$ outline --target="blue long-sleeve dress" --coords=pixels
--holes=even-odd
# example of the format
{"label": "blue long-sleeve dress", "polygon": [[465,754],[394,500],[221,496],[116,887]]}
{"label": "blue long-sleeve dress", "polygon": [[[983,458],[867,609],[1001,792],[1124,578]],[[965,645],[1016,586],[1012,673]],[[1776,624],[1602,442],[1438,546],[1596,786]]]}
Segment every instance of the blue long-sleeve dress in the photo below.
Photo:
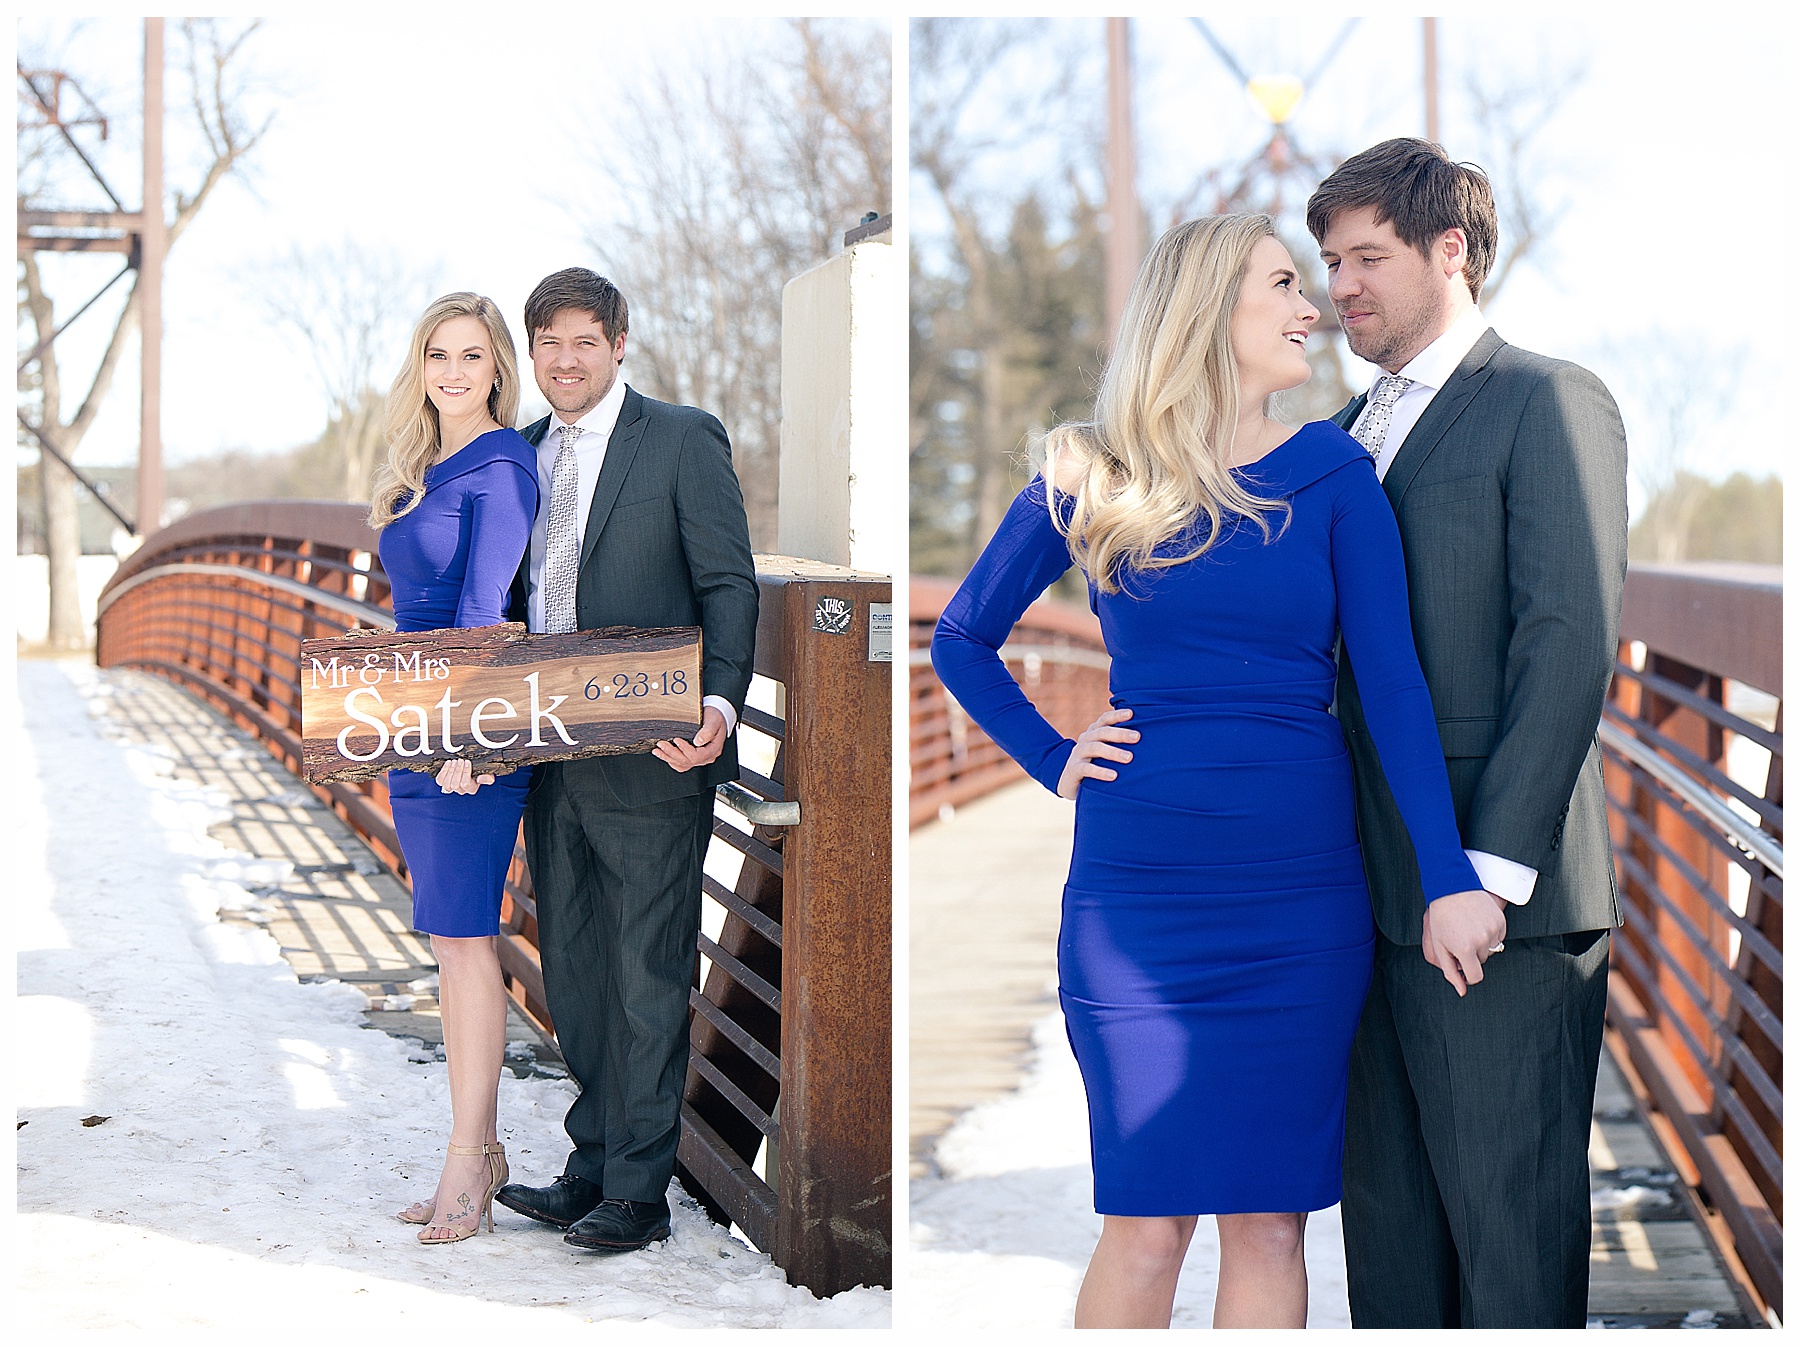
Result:
{"label": "blue long-sleeve dress", "polygon": [[[425,472],[425,495],[417,506],[382,530],[378,549],[391,589],[399,632],[487,626],[503,621],[508,591],[527,547],[539,496],[535,450],[513,429],[497,429],[480,436]],[[414,929],[453,938],[497,935],[504,878],[512,855],[532,771],[523,768],[501,775],[473,795],[445,794],[430,774],[394,769],[387,778],[394,823],[412,881]]]}
{"label": "blue long-sleeve dress", "polygon": [[[1273,541],[1247,520],[1226,521],[1213,549],[1179,566],[1127,573],[1120,593],[1089,591],[1110,653],[1112,704],[1131,708],[1141,738],[1113,781],[1084,780],[1077,795],[1073,857],[1064,893],[1058,955],[1061,1006],[1088,1095],[1097,1211],[1143,1216],[1320,1210],[1339,1201],[1349,1052],[1372,969],[1373,922],[1357,838],[1348,754],[1331,706],[1339,631],[1354,663],[1385,774],[1409,827],[1428,898],[1481,887],[1461,847],[1431,702],[1413,647],[1399,531],[1366,452],[1336,425],[1317,421],[1238,474],[1248,488],[1292,507],[1269,515]],[[1054,790],[1073,746],[1032,707],[997,653],[1020,615],[1072,563],[1038,478],[1019,496],[937,625],[931,655],[942,682],[974,719],[1042,784]]]}

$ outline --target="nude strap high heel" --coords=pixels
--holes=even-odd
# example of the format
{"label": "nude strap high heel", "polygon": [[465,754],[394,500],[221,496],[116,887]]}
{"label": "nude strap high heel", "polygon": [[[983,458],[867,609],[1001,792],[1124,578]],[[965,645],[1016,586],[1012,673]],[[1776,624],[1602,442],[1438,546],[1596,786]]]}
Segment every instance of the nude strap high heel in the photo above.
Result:
{"label": "nude strap high heel", "polygon": [[[429,1201],[418,1201],[396,1214],[396,1218],[411,1225],[422,1226],[429,1224],[435,1212],[434,1202]],[[486,1149],[491,1156],[497,1156],[499,1171],[498,1181],[493,1185],[496,1191],[510,1179],[503,1144],[496,1141],[487,1143]],[[490,1166],[497,1161],[491,1158]]]}
{"label": "nude strap high heel", "polygon": [[[498,1142],[485,1142],[477,1148],[451,1144],[446,1148],[449,1154],[466,1156],[481,1155],[487,1158],[488,1183],[474,1212],[474,1221],[466,1227],[457,1222],[466,1217],[467,1212],[453,1215],[442,1221],[436,1219],[434,1210],[432,1220],[418,1233],[418,1241],[423,1244],[449,1243],[464,1240],[480,1232],[482,1217],[486,1217],[489,1233],[494,1229],[491,1210],[493,1196],[507,1181],[509,1174],[503,1145]],[[400,1213],[400,1218],[416,1224],[409,1217],[416,1206]],[[446,1232],[448,1236],[428,1237],[440,1231]]]}

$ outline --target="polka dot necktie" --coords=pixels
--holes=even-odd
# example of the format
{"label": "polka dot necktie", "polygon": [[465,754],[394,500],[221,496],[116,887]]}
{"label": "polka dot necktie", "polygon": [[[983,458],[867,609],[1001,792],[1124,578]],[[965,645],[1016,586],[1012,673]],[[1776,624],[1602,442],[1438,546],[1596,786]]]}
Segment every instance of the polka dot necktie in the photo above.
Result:
{"label": "polka dot necktie", "polygon": [[1414,384],[1414,380],[1398,375],[1383,375],[1377,381],[1368,399],[1367,413],[1352,434],[1365,448],[1372,458],[1379,459],[1388,431],[1394,408],[1401,396]]}
{"label": "polka dot necktie", "polygon": [[553,465],[545,548],[543,616],[545,633],[564,633],[576,630],[575,605],[581,533],[578,517],[578,467],[575,445],[582,431],[578,425],[560,426],[561,444]]}

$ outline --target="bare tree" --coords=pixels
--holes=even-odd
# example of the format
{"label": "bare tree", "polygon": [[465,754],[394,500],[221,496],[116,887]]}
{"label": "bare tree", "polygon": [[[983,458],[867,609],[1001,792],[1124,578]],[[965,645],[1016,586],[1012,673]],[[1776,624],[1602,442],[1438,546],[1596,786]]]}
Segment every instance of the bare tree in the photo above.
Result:
{"label": "bare tree", "polygon": [[[235,170],[265,133],[269,121],[253,124],[246,110],[240,74],[242,48],[259,25],[254,21],[230,34],[212,20],[181,21],[181,56],[193,126],[204,148],[204,165],[190,189],[174,191],[168,204],[166,246],[172,250],[221,181]],[[25,251],[20,258],[19,303],[36,334],[35,412],[30,423],[66,460],[74,457],[112,387],[124,349],[138,328],[140,304],[136,273],[99,362],[72,413],[65,414],[65,390],[53,336],[57,328],[55,302],[46,289],[36,255]],[[80,648],[85,641],[77,590],[77,561],[80,553],[75,476],[49,453],[41,454],[40,482],[49,566],[49,643],[56,648]],[[31,180],[21,179],[20,209],[63,203],[43,200],[38,194],[52,189],[59,176],[45,160],[59,153],[40,132],[31,132],[20,119],[21,157],[35,168]],[[158,523],[148,519],[140,525],[147,531]],[[148,208],[163,208],[162,203],[145,203]]]}
{"label": "bare tree", "polygon": [[1619,391],[1630,442],[1630,470],[1645,494],[1644,528],[1634,535],[1634,556],[1659,563],[1688,559],[1690,527],[1709,496],[1704,481],[1692,471],[1697,465],[1697,452],[1710,430],[1728,417],[1735,405],[1748,355],[1743,349],[1711,350],[1698,346],[1692,334],[1656,329],[1607,346],[1599,362]]}
{"label": "bare tree", "polygon": [[302,339],[329,403],[324,436],[341,469],[340,493],[347,500],[368,500],[372,474],[384,443],[385,390],[403,352],[412,322],[430,298],[436,283],[435,269],[420,268],[393,251],[373,251],[348,240],[315,248],[294,247],[284,258],[240,283],[259,300],[273,320]]}
{"label": "bare tree", "polygon": [[[1087,277],[1098,303],[1099,272],[1076,252],[1101,201],[1085,190],[1100,156],[1105,93],[1079,53],[1098,51],[1098,32],[1091,20],[1060,23],[920,18],[911,24],[911,167],[917,185],[911,296],[910,440],[914,563],[946,574],[966,566],[998,523],[1021,450],[1049,418],[1083,415],[1101,364],[1097,332],[1090,347],[1084,308],[1068,303],[1067,282]],[[1278,400],[1282,417],[1297,422],[1331,416],[1349,400],[1357,374],[1328,298],[1316,246],[1305,228],[1304,205],[1318,181],[1360,146],[1316,94],[1304,117],[1266,129],[1267,140],[1242,160],[1195,164],[1185,186],[1146,198],[1150,235],[1199,213],[1250,211],[1270,214],[1323,313],[1308,355],[1314,378]],[[1466,81],[1450,152],[1489,169],[1501,215],[1502,253],[1482,295],[1489,306],[1521,264],[1542,259],[1563,205],[1555,196],[1549,133],[1567,95],[1581,80],[1580,64],[1566,61],[1516,71],[1488,65]],[[1033,324],[1060,319],[1067,346],[1085,345],[1084,360],[1056,364],[1031,356]],[[1191,151],[1184,140],[1143,150],[1180,163]],[[1038,245],[1029,218],[1034,211],[1049,218]],[[1227,58],[1227,77],[1243,79],[1241,63]],[[1204,134],[1190,143],[1217,147],[1217,138]],[[1146,63],[1168,58],[1159,52],[1139,51]],[[1306,81],[1315,85],[1329,58]]]}
{"label": "bare tree", "polygon": [[[1546,150],[1545,135],[1568,98],[1586,78],[1586,61],[1578,54],[1560,53],[1558,61],[1543,59],[1527,68],[1506,67],[1479,60],[1466,66],[1461,81],[1462,107],[1457,133],[1442,136],[1451,156],[1478,164],[1489,176],[1499,219],[1499,250],[1483,286],[1482,305],[1491,310],[1515,269],[1529,262],[1544,263],[1549,241],[1568,204],[1552,190],[1561,168],[1556,152]],[[1308,357],[1314,373],[1309,383],[1277,399],[1283,415],[1298,421],[1333,415],[1353,394],[1347,367],[1349,347],[1329,300],[1315,244],[1306,230],[1305,204],[1314,186],[1360,146],[1340,143],[1334,148],[1313,152],[1296,144],[1291,124],[1273,128],[1268,144],[1244,163],[1210,166],[1198,175],[1195,186],[1167,210],[1168,227],[1197,213],[1258,212],[1270,215],[1301,269],[1303,286],[1322,309]],[[1332,62],[1329,55],[1305,82],[1311,86]],[[1243,69],[1232,63],[1232,72],[1241,79]],[[1321,133],[1341,137],[1341,128]]]}
{"label": "bare tree", "polygon": [[613,222],[590,225],[589,241],[613,272],[632,306],[632,338],[626,360],[634,381],[656,396],[704,407],[721,417],[731,436],[755,546],[774,546],[780,421],[780,293],[787,280],[832,256],[842,233],[868,213],[891,210],[891,59],[885,26],[858,22],[798,20],[788,23],[770,53],[737,50],[707,64],[664,68],[626,99],[619,143],[631,151],[601,163],[623,207]]}
{"label": "bare tree", "polygon": [[1543,151],[1543,136],[1568,98],[1586,78],[1585,61],[1572,56],[1560,67],[1539,66],[1526,73],[1497,72],[1478,64],[1469,67],[1464,83],[1464,93],[1474,134],[1475,159],[1489,175],[1495,198],[1500,228],[1499,250],[1483,288],[1483,303],[1492,306],[1517,266],[1531,258],[1542,262],[1546,243],[1567,207],[1566,199],[1553,198],[1547,185],[1552,177],[1550,161]]}
{"label": "bare tree", "polygon": [[[1098,209],[1083,193],[1074,163],[1093,158],[1097,140],[1077,135],[1072,157],[1047,164],[1039,184],[1020,183],[1014,200],[997,199],[980,185],[986,161],[1042,126],[1067,122],[1052,111],[1067,101],[1076,76],[1071,59],[1052,56],[1038,78],[1002,94],[991,87],[996,70],[1039,36],[1036,24],[920,18],[911,27],[911,168],[926,180],[949,225],[949,244],[959,281],[956,366],[967,381],[980,426],[969,434],[969,491],[974,506],[968,517],[970,555],[998,524],[1004,506],[1009,462],[1021,449],[1027,427],[1018,418],[1033,402],[1009,388],[1013,314],[1005,300],[1011,251],[1006,233],[1018,208],[1044,180],[1066,183],[1075,199],[1072,218],[1091,218]],[[912,426],[915,456],[932,430],[926,408],[934,399],[929,365],[913,370]],[[989,114],[977,123],[970,110],[985,107]]]}

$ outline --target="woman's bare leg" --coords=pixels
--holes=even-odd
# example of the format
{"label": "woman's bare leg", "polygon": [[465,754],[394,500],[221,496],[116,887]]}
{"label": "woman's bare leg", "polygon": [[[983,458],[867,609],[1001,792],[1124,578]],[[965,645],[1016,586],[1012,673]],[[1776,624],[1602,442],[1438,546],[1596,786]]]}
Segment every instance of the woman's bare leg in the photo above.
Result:
{"label": "woman's bare leg", "polygon": [[1220,1264],[1213,1322],[1214,1328],[1304,1328],[1307,1315],[1307,1280],[1302,1248],[1306,1213],[1257,1213],[1218,1216]]}
{"label": "woman's bare leg", "polygon": [[[493,937],[457,938],[432,935],[432,947],[439,966],[439,997],[452,1105],[451,1144],[472,1148],[497,1139],[497,1089],[504,1053],[506,997]],[[477,1203],[487,1187],[488,1162],[484,1155],[447,1155],[435,1201],[440,1220],[464,1209],[458,1195],[472,1194]]]}
{"label": "woman's bare leg", "polygon": [[1104,1215],[1103,1231],[1084,1278],[1078,1297],[1075,1316],[1075,1327],[1169,1327],[1179,1270],[1199,1217],[1127,1217]]}

